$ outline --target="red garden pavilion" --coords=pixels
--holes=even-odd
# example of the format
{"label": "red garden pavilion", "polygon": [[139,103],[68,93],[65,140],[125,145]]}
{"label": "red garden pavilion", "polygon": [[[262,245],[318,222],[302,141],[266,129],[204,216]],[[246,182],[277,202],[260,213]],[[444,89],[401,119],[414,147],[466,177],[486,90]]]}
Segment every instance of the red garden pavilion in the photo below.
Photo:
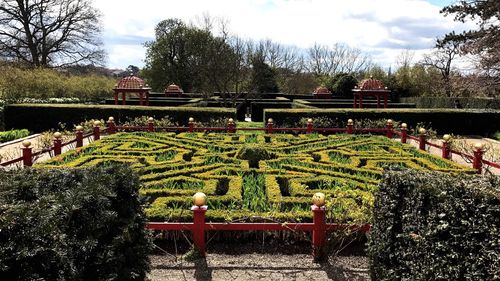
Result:
{"label": "red garden pavilion", "polygon": [[142,79],[133,75],[131,75],[121,79],[115,86],[113,89],[114,99],[115,105],[118,105],[118,97],[121,92],[122,96],[122,105],[126,105],[126,94],[137,94],[140,100],[139,103],[141,105],[149,105],[149,92],[151,89]]}
{"label": "red garden pavilion", "polygon": [[177,85],[176,84],[172,84],[168,86],[164,91],[166,97],[181,97],[184,93],[182,89]]}
{"label": "red garden pavilion", "polygon": [[317,87],[313,93],[313,98],[318,99],[331,99],[332,97],[332,93],[324,86],[319,86],[321,87]]}
{"label": "red garden pavilion", "polygon": [[370,96],[376,97],[377,101],[377,108],[380,108],[381,98],[385,99],[384,100],[384,108],[387,108],[388,101],[388,97],[391,91],[387,89],[384,85],[382,81],[370,77],[370,78],[362,81],[359,89],[357,86],[352,90],[354,97],[354,108],[363,108],[363,97]]}

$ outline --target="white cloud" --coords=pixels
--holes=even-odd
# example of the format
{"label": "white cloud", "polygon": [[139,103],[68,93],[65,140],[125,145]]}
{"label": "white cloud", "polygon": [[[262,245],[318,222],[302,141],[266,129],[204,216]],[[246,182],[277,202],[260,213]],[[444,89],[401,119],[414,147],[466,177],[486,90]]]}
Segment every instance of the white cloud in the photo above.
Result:
{"label": "white cloud", "polygon": [[[229,25],[232,32],[240,36],[258,40],[268,38],[280,43],[307,48],[315,42],[330,45],[339,42],[345,43],[369,53],[377,53],[374,60],[386,67],[394,63],[394,53],[409,48],[418,50],[417,54],[424,53],[422,50],[432,47],[435,37],[463,27],[453,21],[451,17],[445,18],[438,12],[440,8],[422,0],[247,0],[113,0],[96,0],[94,4],[103,14],[106,47],[109,52],[109,66],[123,68],[131,64],[144,66],[145,49],[140,45],[149,38],[154,38],[154,26],[161,20],[174,17],[190,22],[205,13],[215,17],[222,17],[229,20]],[[121,37],[136,38],[136,45],[131,42],[124,45]]]}

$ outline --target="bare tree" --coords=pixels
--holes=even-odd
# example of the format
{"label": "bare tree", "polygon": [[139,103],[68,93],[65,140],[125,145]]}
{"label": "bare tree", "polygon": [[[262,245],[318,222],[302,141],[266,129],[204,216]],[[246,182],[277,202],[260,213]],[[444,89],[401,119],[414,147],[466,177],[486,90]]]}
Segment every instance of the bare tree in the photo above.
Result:
{"label": "bare tree", "polygon": [[408,49],[405,49],[397,56],[396,60],[396,64],[398,67],[399,68],[409,68],[412,64],[415,53],[414,51]]}
{"label": "bare tree", "polygon": [[315,44],[308,50],[308,60],[307,64],[310,72],[311,72],[318,77],[332,76],[338,73],[353,73],[367,71],[371,65],[371,61],[369,56],[365,55],[358,49],[350,47],[344,44],[337,43],[331,47],[323,45]]}
{"label": "bare tree", "polygon": [[308,67],[310,72],[312,72],[315,76],[320,77],[325,76],[331,73],[332,69],[334,68],[333,63],[331,59],[332,57],[332,53],[329,47],[324,45],[320,45],[315,43],[308,51]]}
{"label": "bare tree", "polygon": [[10,60],[22,62],[36,67],[61,66],[80,63],[102,64],[104,53],[101,47],[100,34],[101,27],[100,22],[100,13],[92,7],[91,0],[2,0],[0,7],[0,56]]}
{"label": "bare tree", "polygon": [[434,67],[440,71],[441,75],[445,88],[445,92],[447,96],[451,96],[451,88],[450,77],[452,70],[452,63],[455,58],[460,52],[460,48],[462,44],[462,40],[446,40],[438,39],[436,45],[436,50],[430,55],[426,55],[423,59],[423,64],[425,65]]}

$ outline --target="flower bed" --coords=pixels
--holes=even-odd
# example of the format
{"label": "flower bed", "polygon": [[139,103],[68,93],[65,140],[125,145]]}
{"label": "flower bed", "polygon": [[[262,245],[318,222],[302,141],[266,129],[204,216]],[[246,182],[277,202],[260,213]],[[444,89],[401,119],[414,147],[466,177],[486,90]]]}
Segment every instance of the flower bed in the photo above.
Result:
{"label": "flower bed", "polygon": [[147,214],[152,221],[182,221],[191,220],[191,214],[188,210],[191,204],[191,195],[200,191],[207,194],[209,207],[206,219],[214,221],[239,220],[254,221],[266,218],[282,221],[311,221],[310,201],[313,194],[320,191],[326,194],[330,218],[338,222],[361,223],[371,222],[374,193],[382,176],[383,168],[388,165],[413,168],[419,170],[431,170],[449,173],[475,173],[470,169],[380,136],[358,135],[337,135],[325,136],[317,134],[298,135],[282,134],[267,135],[259,134],[186,133],[170,133],[135,132],[115,134],[81,149],[68,152],[36,167],[69,167],[92,166],[108,162],[128,162],[140,175],[143,185],[140,192],[148,198]]}

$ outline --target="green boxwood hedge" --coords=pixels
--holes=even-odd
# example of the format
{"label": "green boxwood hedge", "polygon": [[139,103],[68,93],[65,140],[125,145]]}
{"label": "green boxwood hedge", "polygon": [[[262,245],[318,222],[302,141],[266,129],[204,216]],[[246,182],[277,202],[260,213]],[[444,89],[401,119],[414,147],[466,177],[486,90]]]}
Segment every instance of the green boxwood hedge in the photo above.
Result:
{"label": "green boxwood hedge", "polygon": [[13,140],[22,138],[26,137],[30,135],[30,133],[28,130],[24,129],[19,129],[21,130],[13,130],[0,132],[0,143],[8,142]]}
{"label": "green boxwood hedge", "polygon": [[122,164],[117,164],[85,169],[59,169],[55,170],[33,169],[26,169],[15,171],[0,171],[0,275],[2,280],[144,280],[149,269],[148,253],[151,249],[151,243],[145,225],[145,220],[138,194],[139,180],[130,168]]}
{"label": "green boxwood hedge", "polygon": [[346,126],[349,118],[356,120],[371,119],[369,120],[391,119],[407,123],[410,127],[421,123],[428,128],[432,128],[441,134],[451,133],[465,135],[490,135],[499,130],[498,124],[500,124],[500,110],[449,109],[347,109],[266,109],[264,112],[264,120],[273,119],[276,127],[306,127],[305,122],[306,118],[320,119],[330,119],[336,122],[342,126]]}
{"label": "green boxwood hedge", "polygon": [[236,118],[236,109],[216,108],[182,107],[157,107],[110,105],[57,104],[15,104],[6,106],[4,112],[5,128],[12,129],[16,129],[25,128],[34,132],[39,132],[51,129],[57,128],[59,123],[65,124],[71,126],[87,120],[96,119],[102,119],[107,120],[109,116],[113,116],[118,123],[122,122],[130,118],[145,116],[151,116],[158,119],[168,116],[173,122],[182,125],[187,125],[189,117],[194,117],[196,122],[204,122],[209,123],[213,120],[218,120],[224,118]]}
{"label": "green boxwood hedge", "polygon": [[500,109],[500,98],[485,98],[463,97],[455,97],[457,98],[449,97],[401,97],[399,101],[406,103],[415,103],[418,108],[455,108],[455,100],[458,100],[460,104],[463,108],[481,108]]}
{"label": "green boxwood hedge", "polygon": [[374,217],[368,251],[370,258],[371,276],[373,280],[500,280],[500,238],[499,234],[500,220],[500,177],[486,177],[410,171],[390,171],[385,174],[374,203]]}

